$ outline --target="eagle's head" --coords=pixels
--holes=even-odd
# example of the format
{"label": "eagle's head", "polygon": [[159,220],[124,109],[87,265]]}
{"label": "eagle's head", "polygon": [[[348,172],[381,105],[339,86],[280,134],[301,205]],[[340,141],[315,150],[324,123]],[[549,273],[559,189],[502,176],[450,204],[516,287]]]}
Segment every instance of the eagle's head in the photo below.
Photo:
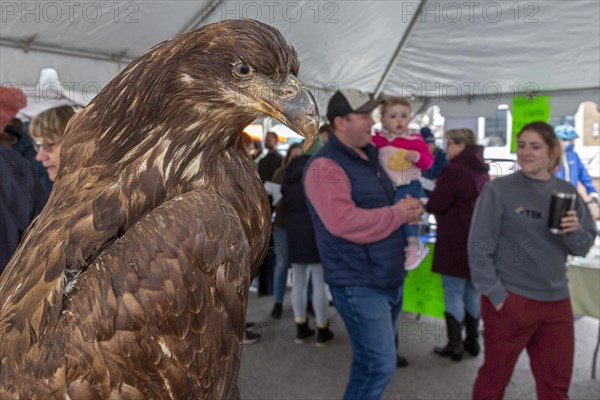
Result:
{"label": "eagle's head", "polygon": [[[177,69],[176,79],[201,98],[204,103],[216,105],[225,104],[234,108],[254,111],[253,119],[266,115],[274,117],[307,138],[308,146],[314,141],[318,124],[318,113],[315,102],[312,96],[297,79],[299,64],[297,53],[285,40],[279,31],[263,23],[252,20],[227,20],[189,33],[182,37],[183,42],[188,38],[198,45],[191,47],[190,52],[184,51],[179,53],[184,60]],[[207,58],[207,54],[211,54],[212,58]]]}
{"label": "eagle's head", "polygon": [[[94,200],[94,229],[117,236],[162,202],[194,187],[214,190],[229,201],[237,212],[252,247],[258,249],[270,233],[263,228],[270,225],[271,210],[263,187],[242,143],[242,130],[254,120],[265,115],[273,117],[307,138],[305,147],[312,145],[318,130],[318,110],[314,98],[297,78],[299,64],[296,52],[276,29],[254,20],[227,20],[197,29],[156,45],[133,61],[108,84],[89,105],[71,120],[66,132],[61,152],[61,165],[50,202],[65,203],[64,196],[84,189],[90,191],[89,196],[101,191],[100,200]],[[257,209],[249,212],[248,204],[253,204]],[[261,252],[255,251],[255,259],[260,260]]]}
{"label": "eagle's head", "polygon": [[[103,134],[99,144],[109,147],[118,141],[121,149],[131,151],[150,133],[154,131],[173,136],[173,140],[190,145],[190,136],[201,134],[201,147],[222,148],[238,140],[243,129],[255,119],[265,116],[272,116],[306,138],[305,147],[312,145],[318,130],[318,110],[314,98],[297,78],[299,63],[297,53],[285,40],[278,30],[260,22],[252,20],[226,20],[186,33],[153,47],[133,62],[112,81],[94,100],[86,116]],[[114,153],[115,163],[123,156]],[[119,138],[121,132],[128,132]],[[133,88],[131,82],[137,83]]]}

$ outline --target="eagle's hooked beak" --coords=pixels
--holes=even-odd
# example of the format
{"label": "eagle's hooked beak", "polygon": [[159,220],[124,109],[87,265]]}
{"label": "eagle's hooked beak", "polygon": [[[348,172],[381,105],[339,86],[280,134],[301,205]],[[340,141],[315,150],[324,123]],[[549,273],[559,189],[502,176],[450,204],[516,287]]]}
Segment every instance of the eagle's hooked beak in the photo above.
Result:
{"label": "eagle's hooked beak", "polygon": [[312,94],[293,75],[289,75],[284,83],[273,91],[274,98],[269,102],[271,107],[268,114],[277,119],[294,131],[305,137],[304,146],[304,151],[311,147],[317,137],[319,124],[319,114],[316,102]]}

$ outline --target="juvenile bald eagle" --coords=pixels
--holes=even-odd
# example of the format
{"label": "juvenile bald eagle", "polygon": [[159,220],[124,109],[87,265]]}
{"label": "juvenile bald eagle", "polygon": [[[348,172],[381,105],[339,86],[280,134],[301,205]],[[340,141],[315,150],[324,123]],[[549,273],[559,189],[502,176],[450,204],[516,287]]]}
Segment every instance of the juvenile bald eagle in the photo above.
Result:
{"label": "juvenile bald eagle", "polygon": [[270,206],[254,167],[241,142],[242,129],[258,117],[269,115],[307,136],[310,143],[316,135],[318,112],[313,98],[297,79],[299,65],[297,55],[276,29],[255,21],[231,20],[204,27],[159,44],[131,63],[68,125],[63,145],[60,171],[47,206],[28,231],[0,281],[0,398],[41,399],[148,399],[234,398],[241,353],[249,283],[265,253],[270,230]]}

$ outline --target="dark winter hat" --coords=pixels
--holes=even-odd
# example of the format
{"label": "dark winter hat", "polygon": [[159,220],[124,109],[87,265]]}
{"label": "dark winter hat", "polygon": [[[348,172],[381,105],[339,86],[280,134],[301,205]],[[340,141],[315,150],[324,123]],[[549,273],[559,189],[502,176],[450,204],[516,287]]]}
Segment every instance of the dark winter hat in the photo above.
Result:
{"label": "dark winter hat", "polygon": [[435,137],[429,127],[424,127],[420,129],[420,133],[426,143],[434,143],[435,141]]}

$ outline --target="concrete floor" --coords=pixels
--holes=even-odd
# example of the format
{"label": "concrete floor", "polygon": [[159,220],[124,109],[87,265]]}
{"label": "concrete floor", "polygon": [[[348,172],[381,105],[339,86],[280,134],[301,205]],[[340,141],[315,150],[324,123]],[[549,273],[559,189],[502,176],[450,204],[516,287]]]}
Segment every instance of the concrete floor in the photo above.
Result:
{"label": "concrete floor", "polygon": [[[273,321],[269,316],[272,305],[272,296],[257,298],[255,293],[251,293],[247,320],[256,322],[263,337],[258,343],[245,346],[239,378],[239,385],[242,399],[272,400],[289,399],[341,399],[346,385],[351,361],[350,343],[341,319],[333,307],[329,308],[331,324],[337,335],[333,343],[325,348],[317,348],[312,341],[303,345],[294,344],[295,328],[288,292],[285,299],[283,319]],[[458,363],[436,356],[431,349],[445,342],[443,320],[423,316],[417,320],[415,315],[405,313],[402,317],[400,353],[409,360],[409,367],[398,369],[384,396],[387,399],[469,399],[478,368],[483,360],[481,353],[477,358],[468,356]],[[591,365],[593,350],[598,337],[599,321],[588,317],[581,317],[575,321],[576,349],[574,371],[570,391],[570,399],[600,400],[600,381],[591,379]],[[504,399],[535,399],[535,388],[527,354],[523,353],[518,361]]]}

